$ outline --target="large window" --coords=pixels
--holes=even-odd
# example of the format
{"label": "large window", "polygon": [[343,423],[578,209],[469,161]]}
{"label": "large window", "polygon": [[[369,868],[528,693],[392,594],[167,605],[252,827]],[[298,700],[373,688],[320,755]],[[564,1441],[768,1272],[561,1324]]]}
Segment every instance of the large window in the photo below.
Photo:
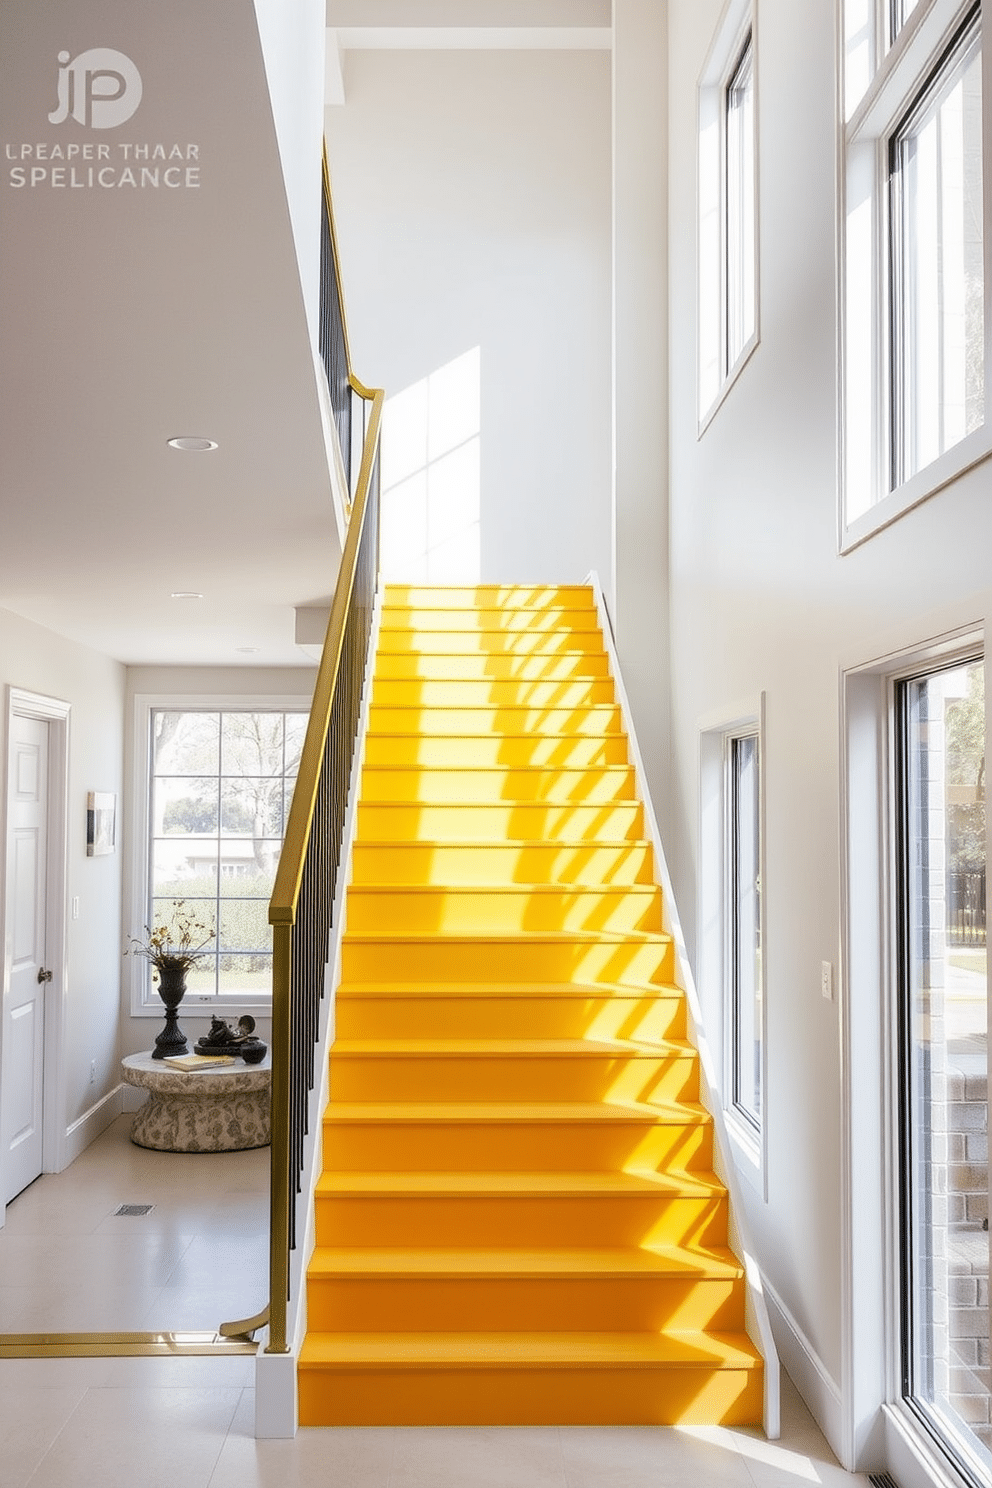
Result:
{"label": "large window", "polygon": [[967,1481],[987,1484],[992,1474],[992,1392],[990,1382],[988,1074],[986,726],[983,659],[962,659],[902,681],[896,686],[898,965],[899,1204],[902,1392],[906,1402]]}
{"label": "large window", "polygon": [[305,711],[151,707],[148,716],[149,781],[145,923],[169,922],[174,900],[183,899],[216,933],[205,954],[187,978],[187,999],[255,1004],[271,998],[271,933],[266,916],[307,721]]}
{"label": "large window", "polygon": [[757,284],[757,153],[755,35],[752,6],[742,0],[730,0],[699,85],[699,255],[698,278],[699,373],[699,414],[701,427],[705,427],[757,343],[758,319]]}
{"label": "large window", "polygon": [[989,454],[992,444],[985,408],[988,296],[983,218],[988,164],[984,141],[989,89],[983,86],[983,6],[971,0],[845,0],[845,123],[844,362],[844,545],[861,539]]}

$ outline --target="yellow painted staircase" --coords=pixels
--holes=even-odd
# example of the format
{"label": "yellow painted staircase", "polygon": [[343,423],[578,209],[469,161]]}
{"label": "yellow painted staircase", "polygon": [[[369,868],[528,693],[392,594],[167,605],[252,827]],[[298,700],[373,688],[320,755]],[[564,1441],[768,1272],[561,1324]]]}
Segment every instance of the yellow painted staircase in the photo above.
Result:
{"label": "yellow painted staircase", "polygon": [[308,1272],[308,1332],[299,1363],[300,1424],[761,1423],[762,1361],[744,1331],[744,1270],[727,1246],[728,1194],[712,1170],[712,1122],[699,1101],[698,1055],[686,1038],[686,1011],[662,917],[661,897],[590,587],[430,589],[390,586],[384,595],[353,853],[316,1212],[316,1246]]}

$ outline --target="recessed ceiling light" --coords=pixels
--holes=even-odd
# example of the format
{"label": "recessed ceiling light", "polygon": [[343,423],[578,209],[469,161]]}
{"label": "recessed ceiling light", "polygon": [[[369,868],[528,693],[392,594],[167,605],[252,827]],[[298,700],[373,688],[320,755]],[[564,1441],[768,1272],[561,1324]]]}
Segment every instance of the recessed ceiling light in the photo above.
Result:
{"label": "recessed ceiling light", "polygon": [[218,449],[217,442],[205,437],[191,436],[178,436],[168,439],[167,443],[171,448],[186,452],[206,452]]}
{"label": "recessed ceiling light", "polygon": [[246,654],[258,654],[261,648],[254,646],[241,646],[236,648],[239,653]]}
{"label": "recessed ceiling light", "polygon": [[204,597],[202,593],[191,591],[173,591],[170,596],[172,599],[181,600],[199,600]]}

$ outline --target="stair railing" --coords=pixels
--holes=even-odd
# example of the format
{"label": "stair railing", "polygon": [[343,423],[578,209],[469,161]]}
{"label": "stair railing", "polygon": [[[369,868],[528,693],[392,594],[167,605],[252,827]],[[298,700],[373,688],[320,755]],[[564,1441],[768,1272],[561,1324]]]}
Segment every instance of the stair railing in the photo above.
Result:
{"label": "stair railing", "polygon": [[[378,579],[379,557],[379,438],[384,392],[365,388],[351,373],[325,154],[321,300],[321,341],[342,456],[353,493],[349,524],[269,912],[273,932],[272,1113],[269,1308],[252,1325],[269,1324],[266,1353],[289,1353],[287,1330],[291,1254],[297,1238],[297,1212],[330,937],[331,922]],[[350,473],[353,434],[364,433],[356,480]]]}

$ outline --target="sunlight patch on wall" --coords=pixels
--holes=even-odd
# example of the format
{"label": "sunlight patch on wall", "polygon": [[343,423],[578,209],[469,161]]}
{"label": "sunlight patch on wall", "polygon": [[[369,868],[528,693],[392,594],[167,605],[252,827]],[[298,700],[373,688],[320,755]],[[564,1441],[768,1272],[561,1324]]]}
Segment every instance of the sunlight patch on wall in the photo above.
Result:
{"label": "sunlight patch on wall", "polygon": [[478,583],[480,576],[480,347],[473,348],[385,402],[381,449],[381,571],[386,581],[422,583]]}

